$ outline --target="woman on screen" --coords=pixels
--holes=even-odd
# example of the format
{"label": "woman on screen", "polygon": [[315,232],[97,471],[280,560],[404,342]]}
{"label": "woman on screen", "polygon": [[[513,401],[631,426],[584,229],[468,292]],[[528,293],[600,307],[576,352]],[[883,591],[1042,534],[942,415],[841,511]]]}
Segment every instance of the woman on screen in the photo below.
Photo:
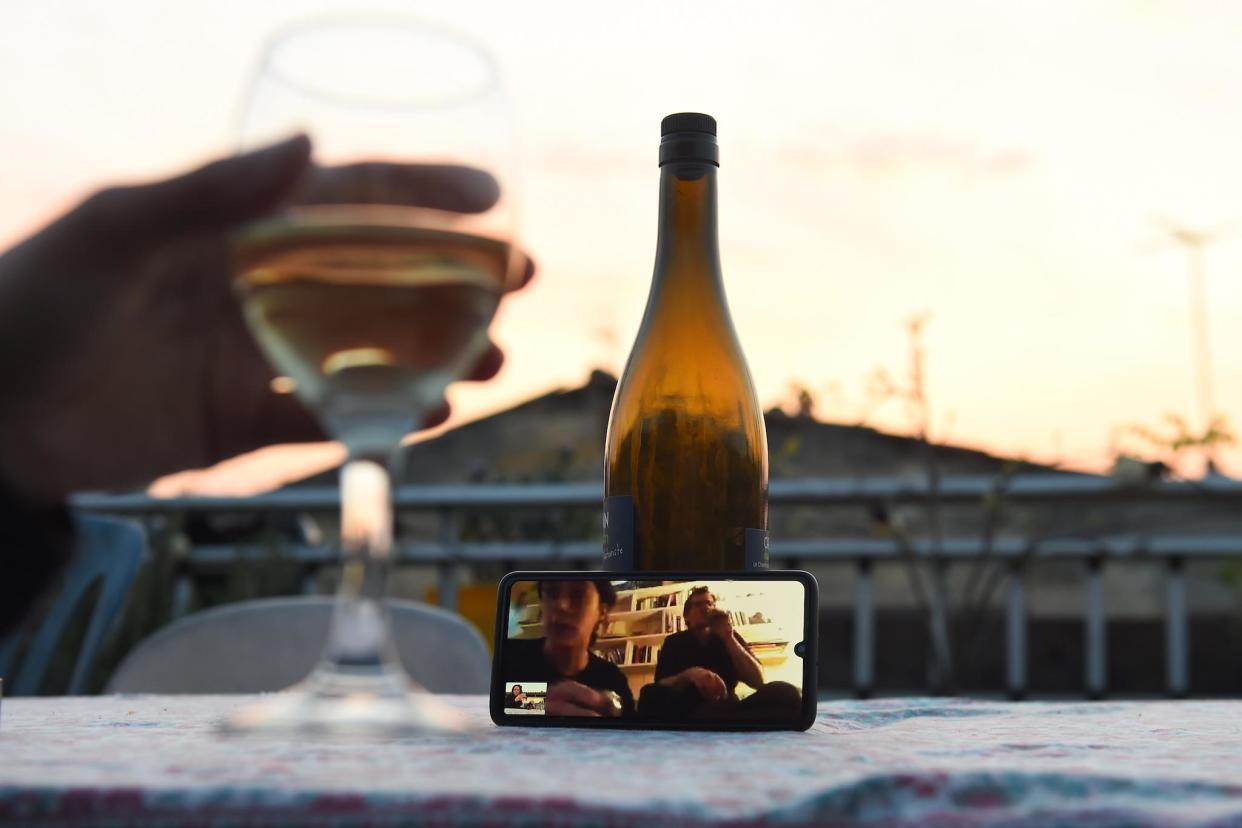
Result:
{"label": "woman on screen", "polygon": [[511,689],[510,694],[506,697],[505,708],[525,708],[527,700],[522,688],[521,684],[514,684]]}
{"label": "woman on screen", "polygon": [[616,591],[606,579],[593,580],[540,581],[538,586],[542,609],[543,637],[536,639],[508,639],[503,644],[502,669],[505,681],[546,682],[549,686],[544,706],[547,716],[628,716],[634,713],[634,700],[625,676],[617,666],[592,653],[590,648],[616,599]]}

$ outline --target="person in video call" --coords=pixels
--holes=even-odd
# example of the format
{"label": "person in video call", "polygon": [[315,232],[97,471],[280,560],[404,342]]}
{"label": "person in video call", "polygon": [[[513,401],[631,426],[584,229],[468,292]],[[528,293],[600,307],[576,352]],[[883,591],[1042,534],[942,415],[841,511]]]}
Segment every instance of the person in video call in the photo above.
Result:
{"label": "person in video call", "polygon": [[505,708],[525,708],[527,705],[527,699],[520,684],[514,684],[509,695],[506,697]]}
{"label": "person in video call", "polygon": [[[716,596],[704,585],[691,590],[683,607],[686,629],[668,636],[659,651],[654,682],[642,689],[637,710],[640,716],[659,719],[769,720],[797,716],[802,697],[796,687],[785,682],[766,682],[762,667],[733,627],[728,614],[716,608]],[[740,701],[735,690],[739,680],[755,691]]]}
{"label": "person in video call", "polygon": [[627,680],[619,668],[591,652],[590,648],[616,599],[616,591],[607,580],[540,581],[538,586],[542,609],[543,638],[534,639],[507,639],[502,650],[502,673],[505,679],[548,683],[548,691],[544,701],[545,714],[555,716],[628,716],[634,714],[635,704]]}

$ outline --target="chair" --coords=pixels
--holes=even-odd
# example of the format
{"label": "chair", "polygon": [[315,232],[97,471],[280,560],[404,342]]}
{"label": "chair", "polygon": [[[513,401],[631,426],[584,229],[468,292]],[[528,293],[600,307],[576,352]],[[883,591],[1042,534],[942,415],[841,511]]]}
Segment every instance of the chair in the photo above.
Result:
{"label": "chair", "polygon": [[[106,693],[213,694],[256,693],[283,689],[306,677],[321,655],[334,605],[333,598],[316,596],[265,599],[225,605],[187,616],[144,640],[126,657],[108,682]],[[490,685],[490,653],[480,633],[458,615],[420,602],[389,599],[385,605],[398,653],[410,676],[430,691],[444,693],[486,693]]]}
{"label": "chair", "polygon": [[146,535],[139,524],[115,518],[88,515],[75,515],[77,547],[72,555],[53,603],[34,631],[23,658],[17,664],[17,656],[24,630],[18,630],[0,642],[0,676],[6,676],[5,692],[14,696],[36,694],[40,689],[54,652],[89,587],[96,581],[101,582],[99,594],[91,612],[86,632],[78,652],[67,691],[69,695],[81,695],[102,643],[119,616],[146,555]]}

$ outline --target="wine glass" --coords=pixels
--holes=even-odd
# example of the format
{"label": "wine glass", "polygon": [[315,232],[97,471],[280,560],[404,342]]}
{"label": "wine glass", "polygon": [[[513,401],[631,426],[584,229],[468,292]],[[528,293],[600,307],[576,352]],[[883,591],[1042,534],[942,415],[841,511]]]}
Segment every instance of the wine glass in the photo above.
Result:
{"label": "wine glass", "polygon": [[422,425],[450,383],[466,374],[487,349],[487,329],[503,293],[518,280],[526,262],[514,249],[515,222],[512,151],[507,111],[495,63],[485,48],[438,26],[396,18],[350,16],[313,21],[289,27],[270,38],[244,108],[240,142],[247,147],[301,131],[313,141],[313,165],[289,207],[244,229],[235,240],[235,289],[249,327],[286,388],[291,388],[349,453],[341,475],[343,568],[326,646],[313,673],[294,687],[243,709],[223,724],[226,731],[334,732],[394,735],[463,729],[463,717],[412,682],[396,657],[382,607],[392,549],[391,466],[402,438]]}

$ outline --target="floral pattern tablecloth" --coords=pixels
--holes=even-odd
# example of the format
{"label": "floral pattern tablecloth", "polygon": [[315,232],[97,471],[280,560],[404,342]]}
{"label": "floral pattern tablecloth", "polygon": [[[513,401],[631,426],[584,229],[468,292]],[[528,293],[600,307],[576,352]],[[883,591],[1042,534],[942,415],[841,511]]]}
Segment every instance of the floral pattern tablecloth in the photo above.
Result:
{"label": "floral pattern tablecloth", "polygon": [[479,735],[372,742],[239,740],[216,736],[214,723],[250,697],[134,697],[6,699],[0,712],[0,826],[458,826],[820,826],[1242,826],[1242,702],[1018,703],[933,699],[821,703],[816,725],[808,733],[710,733],[616,732],[492,727],[483,697],[446,697],[481,723]]}

